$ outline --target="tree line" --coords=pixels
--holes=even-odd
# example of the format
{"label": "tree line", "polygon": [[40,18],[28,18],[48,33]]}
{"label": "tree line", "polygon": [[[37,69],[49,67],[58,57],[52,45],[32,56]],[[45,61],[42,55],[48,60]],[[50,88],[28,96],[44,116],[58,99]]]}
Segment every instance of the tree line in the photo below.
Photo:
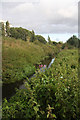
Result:
{"label": "tree line", "polygon": [[43,36],[39,35],[35,35],[35,34],[34,30],[30,31],[21,27],[10,27],[10,24],[7,20],[6,24],[5,26],[3,22],[1,23],[0,24],[0,29],[1,27],[0,31],[0,35],[10,37],[12,37],[16,39],[21,39],[25,41],[34,42],[36,40],[37,40],[45,44],[47,43],[47,42]]}
{"label": "tree line", "polygon": [[[0,23],[0,35],[10,37],[12,37],[16,39],[21,39],[25,41],[34,42],[35,40],[39,40],[37,41],[44,43],[42,44],[46,44],[47,42],[43,36],[39,35],[35,35],[35,34],[34,30],[30,31],[21,27],[10,27],[10,25],[9,21],[6,21],[6,25],[5,26],[3,22]],[[79,46],[79,39],[74,35],[70,38],[66,41],[68,42],[62,43],[64,42],[58,42],[52,41],[49,35],[48,34],[48,39],[46,40],[48,40],[48,44],[52,45],[56,45],[55,46],[59,44],[62,44],[62,49],[66,48],[79,47],[78,44]]]}
{"label": "tree line", "polygon": [[[6,24],[5,26],[3,22],[1,23],[0,24],[1,31],[0,32],[1,34],[0,35],[10,37],[12,37],[16,39],[21,39],[25,41],[34,42],[35,40],[39,40],[38,41],[43,43],[46,44],[47,42],[43,36],[39,35],[35,35],[35,34],[34,30],[30,31],[21,27],[10,27],[10,24],[8,20],[6,23]],[[52,45],[57,45],[57,42],[53,41],[51,41],[51,39],[49,35],[48,34],[48,39],[47,39],[49,44]]]}

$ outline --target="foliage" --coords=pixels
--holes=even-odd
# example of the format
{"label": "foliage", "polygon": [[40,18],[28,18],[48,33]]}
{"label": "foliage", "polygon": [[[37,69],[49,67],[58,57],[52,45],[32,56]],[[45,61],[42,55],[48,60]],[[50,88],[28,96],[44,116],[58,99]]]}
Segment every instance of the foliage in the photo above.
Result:
{"label": "foliage", "polygon": [[4,98],[3,109],[2,113],[3,115],[3,119],[8,118],[9,119],[14,118],[27,119],[25,118],[30,119],[35,119],[36,120],[37,117],[38,119],[38,114],[37,113],[39,110],[39,106],[36,101],[32,93],[32,92],[28,86],[27,85],[27,89],[25,91],[24,89],[19,91],[17,91],[16,95],[11,98],[9,102],[5,99]]}
{"label": "foliage", "polygon": [[51,48],[46,45],[42,44],[37,45],[31,42],[25,42],[21,40],[17,39],[19,40],[13,39],[15,38],[3,37],[3,48],[2,46],[3,53],[2,58],[3,56],[2,64],[3,62],[2,70],[3,68],[3,82],[5,83],[9,83],[17,81],[24,79],[28,76],[28,77],[34,73],[35,71],[34,63],[35,64],[39,62],[43,59],[46,57],[44,56],[50,55],[48,54],[53,52],[53,50]]}
{"label": "foliage", "polygon": [[78,41],[79,43],[78,39],[79,40],[74,34],[67,42],[68,45],[71,45],[75,47],[78,47]]}
{"label": "foliage", "polygon": [[45,38],[43,36],[39,35],[35,35],[35,34],[34,30],[30,31],[21,27],[20,28],[16,28],[12,27],[11,29],[10,27],[10,37],[15,37],[13,38],[19,39],[19,38],[25,41],[35,42],[33,41],[37,40],[45,44],[46,42]]}
{"label": "foliage", "polygon": [[[30,65],[22,64],[23,65],[17,68],[13,68],[13,69],[12,71],[10,67],[8,68],[7,69],[3,74],[3,79],[2,77],[3,81],[3,82],[8,83],[12,83],[13,82],[22,80],[28,78],[26,77],[30,77],[30,75],[32,75],[35,71],[35,69],[36,71],[35,66]],[[17,66],[17,65],[16,64],[16,66]]]}
{"label": "foliage", "polygon": [[2,22],[0,22],[0,36],[5,36],[5,30],[4,23]]}
{"label": "foliage", "polygon": [[78,81],[78,53],[77,49],[73,49],[71,50],[65,50],[59,53],[56,57],[54,63],[51,67],[51,68],[47,70],[43,73],[39,71],[38,72],[35,77],[29,80],[30,79],[27,79],[26,88],[26,90],[22,90],[17,92],[16,95],[11,98],[9,102],[4,101],[3,106],[3,118],[8,118],[6,117],[13,118],[19,117],[20,118],[24,116],[27,120],[28,118],[33,119],[33,118],[36,120],[41,119],[61,120],[79,120],[80,106],[80,85]]}
{"label": "foliage", "polygon": [[62,46],[62,49],[69,49],[78,48],[79,46],[79,39],[74,35],[68,39]]}
{"label": "foliage", "polygon": [[48,34],[48,43],[51,44],[51,40]]}
{"label": "foliage", "polygon": [[78,103],[78,90],[79,92],[78,81],[78,55],[77,50],[65,50],[65,53],[64,51],[59,54],[56,59],[53,66],[53,76],[54,76],[56,80],[55,83],[56,81],[57,90],[55,94],[56,95],[56,99],[55,112],[57,117],[62,120],[67,120],[67,119],[69,120],[74,119],[78,120],[79,118],[79,109],[77,105]]}
{"label": "foliage", "polygon": [[46,44],[47,42],[44,37],[40,35],[36,35],[36,40],[40,41],[42,43]]}
{"label": "foliage", "polygon": [[53,46],[54,45],[57,45],[58,43],[54,41],[52,41]]}
{"label": "foliage", "polygon": [[13,38],[19,39],[19,38],[25,41],[27,41],[28,37],[30,37],[31,33],[31,32],[25,29],[20,27],[21,28],[16,28],[12,27],[11,29],[10,27],[10,37],[15,37]]}
{"label": "foliage", "polygon": [[6,21],[6,30],[7,36],[9,36],[9,32],[10,28],[9,23],[10,22]]}
{"label": "foliage", "polygon": [[5,36],[5,28],[3,22],[2,25],[2,36]]}
{"label": "foliage", "polygon": [[35,34],[33,30],[32,29],[32,33],[31,37],[30,42],[34,42],[36,39],[35,38]]}

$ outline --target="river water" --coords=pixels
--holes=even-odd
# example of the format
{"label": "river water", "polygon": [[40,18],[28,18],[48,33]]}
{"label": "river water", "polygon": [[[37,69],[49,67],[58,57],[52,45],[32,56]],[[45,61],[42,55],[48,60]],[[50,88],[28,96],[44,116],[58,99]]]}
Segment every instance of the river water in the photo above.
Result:
{"label": "river water", "polygon": [[[16,93],[16,88],[19,89],[25,89],[25,83],[22,79],[22,81],[18,81],[14,83],[6,84],[5,83],[2,87],[2,99],[6,98],[7,99],[8,99]],[[46,65],[41,68],[40,69],[41,72],[44,72],[46,68],[50,68],[55,59],[55,58],[52,59],[48,58],[50,59],[45,59],[45,60],[41,62],[43,63],[41,64]],[[30,78],[35,77],[35,74],[34,74],[28,79],[32,79]]]}

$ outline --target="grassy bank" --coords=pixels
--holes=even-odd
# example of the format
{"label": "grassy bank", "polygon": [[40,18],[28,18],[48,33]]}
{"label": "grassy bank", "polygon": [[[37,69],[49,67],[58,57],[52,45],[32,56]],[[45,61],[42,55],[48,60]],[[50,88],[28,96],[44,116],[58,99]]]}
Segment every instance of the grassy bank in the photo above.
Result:
{"label": "grassy bank", "polygon": [[51,68],[45,71],[45,73],[40,72],[35,76],[37,77],[33,78],[26,83],[26,90],[18,90],[15,96],[12,97],[9,101],[9,103],[5,98],[3,105],[3,118],[19,118],[32,119],[39,120],[37,119],[43,120],[41,119],[60,120],[79,120],[80,106],[80,94],[79,96],[80,90],[78,78],[78,53],[77,49],[73,49],[71,50],[65,50],[58,54],[56,58],[55,59],[54,63],[51,67]]}
{"label": "grassy bank", "polygon": [[3,83],[9,83],[17,81],[24,79],[28,76],[29,76],[35,72],[35,68],[34,64],[37,63],[38,63],[45,58],[45,57],[50,55],[54,53],[53,52],[52,48],[47,45],[48,44],[43,44],[39,42],[35,43],[30,42],[26,42],[18,39],[17,40],[13,38],[7,37],[3,37],[3,38],[2,42],[3,40],[2,53],[3,53],[2,55],[3,61],[2,59],[3,68],[2,66],[3,72]]}

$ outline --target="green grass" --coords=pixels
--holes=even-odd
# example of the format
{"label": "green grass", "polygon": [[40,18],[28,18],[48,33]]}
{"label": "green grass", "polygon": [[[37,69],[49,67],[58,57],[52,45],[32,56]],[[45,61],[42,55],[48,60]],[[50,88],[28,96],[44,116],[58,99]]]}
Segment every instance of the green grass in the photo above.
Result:
{"label": "green grass", "polygon": [[22,89],[23,90],[18,90],[16,94],[9,100],[9,103],[5,98],[3,105],[3,118],[23,118],[32,119],[32,118],[36,120],[40,119],[44,119],[44,120],[48,119],[55,120],[79,120],[80,108],[80,85],[78,79],[78,51],[77,49],[73,49],[71,50],[64,50],[57,55],[53,64],[50,69],[46,70],[44,73],[40,72],[36,74],[36,77],[31,79],[32,80],[27,80],[26,86],[26,90]]}
{"label": "green grass", "polygon": [[21,80],[26,78],[27,77],[28,77],[35,72],[35,69],[34,64],[37,63],[38,63],[47,56],[48,56],[53,53],[53,50],[47,45],[45,45],[39,42],[39,45],[31,42],[25,42],[21,40],[17,40],[13,38],[7,37],[5,37],[1,40],[3,41],[2,52],[3,53],[2,56],[2,62],[3,66],[2,64],[3,74],[3,83],[9,83]]}

